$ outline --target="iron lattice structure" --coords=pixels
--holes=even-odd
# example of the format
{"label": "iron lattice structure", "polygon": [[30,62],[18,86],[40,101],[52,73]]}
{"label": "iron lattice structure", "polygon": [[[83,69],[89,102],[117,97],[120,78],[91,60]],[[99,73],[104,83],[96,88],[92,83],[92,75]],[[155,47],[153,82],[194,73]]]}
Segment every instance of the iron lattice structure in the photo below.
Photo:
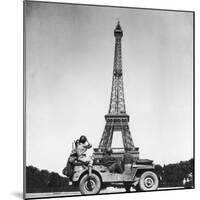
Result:
{"label": "iron lattice structure", "polygon": [[113,132],[116,131],[120,131],[122,134],[123,143],[125,151],[136,151],[129,128],[129,117],[126,113],[124,94],[123,79],[122,62],[122,58],[121,41],[123,34],[119,21],[114,31],[115,41],[115,45],[114,62],[113,71],[112,86],[110,102],[108,114],[105,117],[106,123],[100,143],[98,149],[103,151],[104,149],[111,148],[113,136]]}

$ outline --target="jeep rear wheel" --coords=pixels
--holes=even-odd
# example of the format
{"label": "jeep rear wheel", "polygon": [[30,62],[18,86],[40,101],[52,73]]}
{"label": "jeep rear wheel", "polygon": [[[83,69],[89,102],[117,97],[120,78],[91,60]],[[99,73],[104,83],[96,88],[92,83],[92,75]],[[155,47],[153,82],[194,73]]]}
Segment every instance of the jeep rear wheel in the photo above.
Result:
{"label": "jeep rear wheel", "polygon": [[85,174],[81,179],[79,183],[79,187],[81,194],[85,195],[90,194],[98,194],[101,188],[101,181],[99,177],[95,174],[91,174],[90,178],[88,175],[89,174]]}
{"label": "jeep rear wheel", "polygon": [[157,190],[159,182],[158,179],[157,175],[153,172],[151,171],[148,171],[144,172],[141,176],[138,184],[139,190],[144,191]]}

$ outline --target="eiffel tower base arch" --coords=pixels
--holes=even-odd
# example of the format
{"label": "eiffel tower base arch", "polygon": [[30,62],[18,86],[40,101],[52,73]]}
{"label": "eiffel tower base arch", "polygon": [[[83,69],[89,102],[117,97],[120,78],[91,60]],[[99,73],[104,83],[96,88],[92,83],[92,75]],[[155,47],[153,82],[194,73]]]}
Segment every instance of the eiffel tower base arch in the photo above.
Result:
{"label": "eiffel tower base arch", "polygon": [[92,155],[96,158],[99,157],[99,158],[103,157],[104,154],[106,150],[107,149],[111,148],[112,143],[113,135],[115,131],[120,131],[122,135],[123,145],[125,147],[121,148],[112,148],[113,152],[113,155],[111,156],[119,157],[123,156],[125,152],[126,153],[132,154],[133,158],[136,160],[140,159],[139,158],[139,148],[134,146],[134,145],[129,127],[129,115],[125,114],[115,114],[117,115],[107,114],[109,115],[105,115],[105,118],[106,122],[101,140],[98,148],[94,149],[94,154]]}

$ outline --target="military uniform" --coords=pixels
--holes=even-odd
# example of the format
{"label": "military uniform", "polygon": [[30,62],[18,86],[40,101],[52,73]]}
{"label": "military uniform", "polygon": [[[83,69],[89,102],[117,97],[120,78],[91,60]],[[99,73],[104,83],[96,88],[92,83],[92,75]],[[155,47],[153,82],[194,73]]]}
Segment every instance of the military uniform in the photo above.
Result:
{"label": "military uniform", "polygon": [[89,165],[90,166],[92,166],[93,162],[93,160],[92,156],[88,156],[86,155],[86,151],[92,147],[92,146],[89,142],[81,143],[78,141],[76,141],[76,151],[78,158],[78,160],[83,162]]}
{"label": "military uniform", "polygon": [[103,165],[107,167],[110,172],[115,173],[122,173],[123,171],[123,165],[122,161],[115,158],[116,157],[111,157],[113,156],[106,154],[108,155],[104,155],[104,157],[103,157],[101,162],[102,162]]}

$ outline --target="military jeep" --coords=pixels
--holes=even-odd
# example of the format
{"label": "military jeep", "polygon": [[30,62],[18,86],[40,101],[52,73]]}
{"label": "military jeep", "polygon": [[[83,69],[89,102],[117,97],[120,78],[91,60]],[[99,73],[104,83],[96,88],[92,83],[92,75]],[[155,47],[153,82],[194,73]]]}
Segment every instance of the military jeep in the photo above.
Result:
{"label": "military jeep", "polygon": [[129,152],[125,152],[123,148],[112,148],[112,156],[123,161],[123,172],[121,173],[110,172],[108,168],[102,164],[103,152],[99,149],[94,149],[93,157],[94,161],[92,169],[92,173],[89,177],[88,172],[88,167],[82,163],[78,161],[75,162],[73,168],[74,172],[71,180],[74,185],[79,186],[79,191],[80,189],[81,194],[85,195],[90,194],[99,194],[100,190],[110,186],[116,187],[125,188],[126,192],[130,192],[131,187],[137,191],[141,191],[156,190],[158,187],[159,183],[157,175],[153,172],[154,170],[154,165],[152,160],[144,159],[139,159],[139,153],[137,148],[133,151]]}

